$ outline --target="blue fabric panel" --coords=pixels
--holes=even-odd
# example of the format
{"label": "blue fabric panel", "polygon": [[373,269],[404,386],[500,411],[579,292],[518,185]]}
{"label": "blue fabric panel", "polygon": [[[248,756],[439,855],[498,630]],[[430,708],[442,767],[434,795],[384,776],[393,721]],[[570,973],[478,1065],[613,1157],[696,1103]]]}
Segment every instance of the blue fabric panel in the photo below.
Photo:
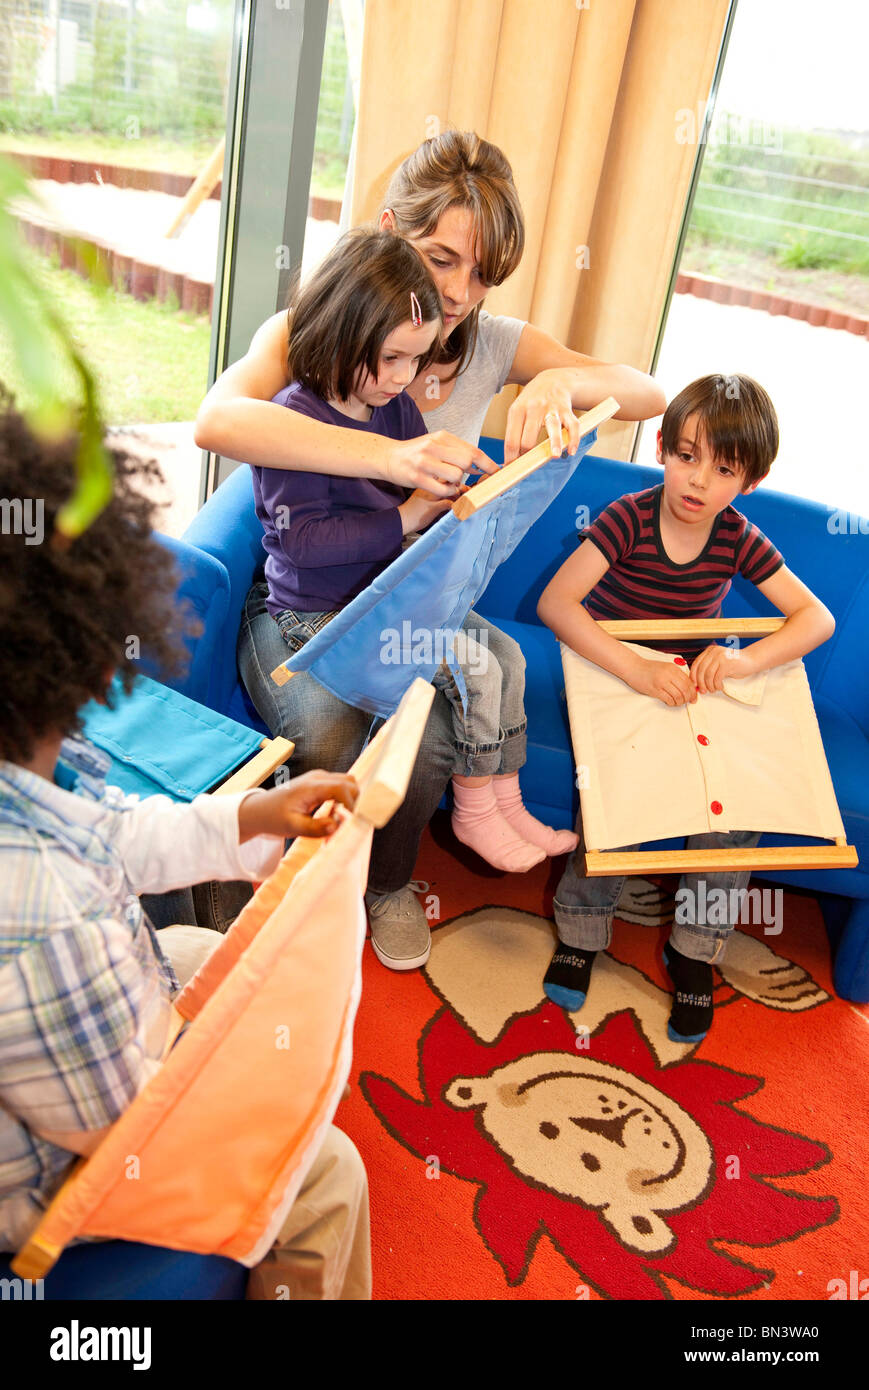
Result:
{"label": "blue fabric panel", "polygon": [[[244,1299],[249,1270],[236,1262],[217,1255],[204,1256],[141,1244],[115,1241],[73,1245],[67,1248],[44,1282],[43,1292],[45,1301],[72,1300],[98,1301],[193,1300],[239,1301]],[[0,1255],[0,1278],[14,1278],[8,1259]]]}
{"label": "blue fabric panel", "polygon": [[129,696],[125,694],[116,678],[112,691],[113,708],[91,702],[82,710],[85,736],[110,756],[113,764],[106,780],[124,791],[144,796],[162,793],[177,801],[187,801],[220,783],[256,751],[262,738],[258,733],[215,712],[146,677],[139,676]]}
{"label": "blue fabric panel", "polygon": [[552,460],[463,522],[449,510],[286,664],[291,671],[308,670],[326,689],[347,703],[389,717],[416,676],[430,681],[445,656],[458,679],[461,672],[442,646],[432,640],[432,634],[455,633],[492,576],[566,484],[596,439],[596,431],[589,433],[573,456]]}

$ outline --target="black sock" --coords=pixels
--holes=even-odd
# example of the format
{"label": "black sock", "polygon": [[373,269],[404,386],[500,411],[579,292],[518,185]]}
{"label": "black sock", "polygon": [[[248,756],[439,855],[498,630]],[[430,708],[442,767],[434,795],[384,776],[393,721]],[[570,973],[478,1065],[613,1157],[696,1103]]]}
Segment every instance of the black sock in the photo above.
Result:
{"label": "black sock", "polygon": [[553,1002],[570,1012],[580,1009],[584,1003],[588,989],[591,970],[596,955],[595,951],[581,950],[559,942],[544,978],[544,992]]}
{"label": "black sock", "polygon": [[674,985],[674,1003],[669,1019],[668,1034],[673,1041],[700,1041],[708,1032],[713,1020],[713,976],[711,963],[683,956],[669,941],[664,950],[664,960]]}

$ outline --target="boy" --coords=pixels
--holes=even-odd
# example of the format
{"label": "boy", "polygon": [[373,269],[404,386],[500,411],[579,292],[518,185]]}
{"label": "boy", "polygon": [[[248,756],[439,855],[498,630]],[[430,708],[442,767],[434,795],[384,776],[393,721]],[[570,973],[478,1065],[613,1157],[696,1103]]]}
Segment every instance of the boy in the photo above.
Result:
{"label": "boy", "polygon": [[[5,399],[0,398],[0,496],[36,500],[45,539],[40,545],[6,527],[0,537],[0,1251],[16,1251],[29,1236],[76,1154],[89,1155],[160,1065],[177,978],[163,950],[180,943],[189,977],[220,939],[217,933],[191,927],[155,934],[136,897],[208,878],[263,878],[277,866],[286,835],[331,833],[339,822],[311,820],[315,807],[330,797],[352,808],[358,791],[352,778],[315,772],[273,790],[198,799],[182,807],[161,796],[139,800],[103,786],[108,760],[76,734],[82,704],[103,697],[116,666],[128,687],[136,674],[123,657],[132,633],[166,675],[185,657],[172,604],[175,581],[166,551],[151,536],[152,505],[135,490],[135,481],[157,472],[117,456],[113,500],[88,530],[65,549],[52,544],[54,517],[74,487],[74,440],[50,447],[35,440]],[[251,1274],[248,1296],[272,1297],[278,1282],[290,1286],[293,1297],[370,1297],[366,1183],[363,1165],[348,1139],[332,1128],[272,1251]]]}
{"label": "boy", "polygon": [[[583,534],[581,547],[560,569],[541,596],[537,614],[567,646],[640,692],[671,706],[695,702],[699,693],[722,690],[725,676],[743,678],[804,656],[832,635],[835,620],[817,598],[787,569],[777,549],[731,505],[737,495],[751,493],[768,472],[778,449],[778,423],[769,395],[746,376],[707,376],[686,387],[668,406],[657,439],[657,460],[665,467],[663,484],[612,503]],[[622,878],[584,878],[582,840],[556,891],[554,907],[559,943],[543,982],[547,997],[572,1012],[584,1004],[596,952],[608,947]],[[739,651],[697,642],[659,645],[679,653],[673,665],[643,657],[600,629],[595,619],[716,617],[736,572],[750,580],[787,618],[780,630]],[[718,925],[674,924],[664,956],[676,995],[667,1030],[672,1040],[700,1042],[713,1022],[711,961],[721,959],[733,921]],[[760,835],[749,830],[688,838],[688,848],[756,845]],[[706,875],[707,887],[725,887],[728,903],[741,900],[729,890],[746,888],[750,874]],[[683,879],[686,901],[697,902],[697,878]]]}

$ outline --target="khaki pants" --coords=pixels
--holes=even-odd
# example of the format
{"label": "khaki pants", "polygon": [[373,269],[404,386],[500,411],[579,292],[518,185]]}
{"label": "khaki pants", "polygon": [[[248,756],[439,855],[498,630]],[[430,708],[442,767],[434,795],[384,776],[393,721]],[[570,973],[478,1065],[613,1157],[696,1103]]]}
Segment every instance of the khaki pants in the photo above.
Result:
{"label": "khaki pants", "polygon": [[[360,1155],[348,1137],[332,1125],[269,1254],[250,1272],[246,1297],[259,1300],[367,1300],[371,1298],[371,1261],[367,1175]],[[222,939],[217,933],[190,925],[162,929],[157,936],[183,987]]]}

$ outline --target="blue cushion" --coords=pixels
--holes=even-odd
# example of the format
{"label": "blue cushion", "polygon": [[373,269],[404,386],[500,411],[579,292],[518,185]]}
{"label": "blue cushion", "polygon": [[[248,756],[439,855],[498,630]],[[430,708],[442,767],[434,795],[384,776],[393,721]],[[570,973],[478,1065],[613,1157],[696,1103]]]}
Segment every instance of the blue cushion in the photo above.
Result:
{"label": "blue cushion", "polygon": [[[141,1244],[117,1241],[73,1245],[67,1248],[44,1282],[42,1293],[46,1300],[126,1301],[157,1300],[201,1300],[232,1301],[244,1299],[249,1270],[236,1262],[216,1255],[204,1256]],[[0,1256],[0,1277],[15,1279],[7,1258]]]}

